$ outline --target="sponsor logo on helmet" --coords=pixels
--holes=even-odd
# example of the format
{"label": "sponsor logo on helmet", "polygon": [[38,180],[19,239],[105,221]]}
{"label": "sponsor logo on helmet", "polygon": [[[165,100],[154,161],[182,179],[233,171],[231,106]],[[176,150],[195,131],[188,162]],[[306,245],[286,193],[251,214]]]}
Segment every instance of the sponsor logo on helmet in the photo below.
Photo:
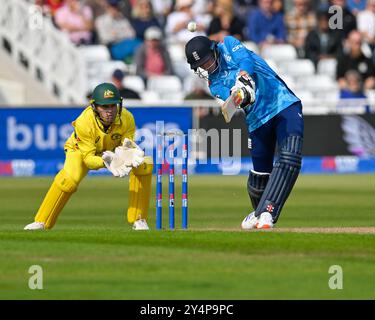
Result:
{"label": "sponsor logo on helmet", "polygon": [[198,61],[200,60],[200,57],[196,51],[195,50],[192,54],[195,60]]}
{"label": "sponsor logo on helmet", "polygon": [[105,90],[104,93],[104,98],[113,98],[114,96],[114,92],[110,90]]}
{"label": "sponsor logo on helmet", "polygon": [[117,133],[113,133],[115,134],[112,134],[111,139],[113,140],[117,140],[121,139],[121,134]]}

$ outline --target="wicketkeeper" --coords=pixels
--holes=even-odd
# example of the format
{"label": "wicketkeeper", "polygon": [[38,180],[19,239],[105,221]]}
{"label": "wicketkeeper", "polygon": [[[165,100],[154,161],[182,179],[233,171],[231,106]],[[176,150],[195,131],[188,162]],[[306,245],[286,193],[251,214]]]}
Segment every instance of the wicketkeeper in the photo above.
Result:
{"label": "wicketkeeper", "polygon": [[153,163],[151,157],[145,157],[143,151],[134,143],[135,127],[135,122],[132,114],[122,106],[122,99],[116,87],[110,83],[102,83],[93,90],[91,103],[72,124],[75,130],[64,145],[66,157],[63,169],[57,174],[35,217],[35,221],[23,229],[27,230],[50,229],[54,226],[61,211],[71,196],[77,189],[81,181],[85,177],[89,170],[96,170],[105,167],[116,177],[129,176],[129,203],[127,213],[127,221],[132,224],[134,230],[148,230],[147,219],[151,189]]}
{"label": "wicketkeeper", "polygon": [[[285,83],[268,65],[262,58],[246,48],[242,43],[232,36],[225,37],[223,43],[218,43],[203,36],[196,36],[186,44],[185,50],[187,61],[192,69],[200,76],[207,79],[211,93],[215,97],[225,106],[229,106],[224,115],[227,122],[235,113],[225,101],[242,108],[246,115],[246,122],[251,143],[251,152],[254,169],[250,171],[247,186],[248,193],[254,209],[243,221],[241,225],[243,229],[261,229],[272,228],[278,219],[282,208],[286,201],[292,189],[299,174],[302,159],[303,127],[302,105],[300,100],[288,87]],[[278,157],[274,164],[274,157],[276,142],[278,146]]]}

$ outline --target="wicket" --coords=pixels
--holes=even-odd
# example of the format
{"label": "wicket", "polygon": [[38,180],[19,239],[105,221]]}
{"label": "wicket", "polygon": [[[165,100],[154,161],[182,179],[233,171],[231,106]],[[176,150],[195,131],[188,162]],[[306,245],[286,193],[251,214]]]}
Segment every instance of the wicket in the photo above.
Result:
{"label": "wicket", "polygon": [[163,170],[162,166],[164,162],[164,138],[168,136],[169,166],[169,229],[174,230],[175,228],[175,149],[174,151],[175,143],[175,136],[182,136],[182,193],[181,197],[182,201],[182,218],[181,229],[188,229],[188,134],[171,133],[163,134],[157,132],[156,139],[156,173],[157,177],[156,186],[156,229],[158,230],[162,229],[162,182]]}

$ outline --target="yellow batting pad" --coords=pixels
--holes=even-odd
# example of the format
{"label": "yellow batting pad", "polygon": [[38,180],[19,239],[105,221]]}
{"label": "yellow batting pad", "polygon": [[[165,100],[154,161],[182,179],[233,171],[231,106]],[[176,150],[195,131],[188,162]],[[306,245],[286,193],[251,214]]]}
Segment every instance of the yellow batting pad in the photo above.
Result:
{"label": "yellow batting pad", "polygon": [[66,173],[63,168],[57,175],[54,180],[41,205],[35,218],[35,222],[42,222],[45,224],[45,228],[49,229],[53,227],[61,211],[70,198],[71,194],[77,190],[77,185]]}
{"label": "yellow batting pad", "polygon": [[133,223],[139,219],[147,219],[151,193],[152,174],[153,166],[152,157],[145,157],[145,161],[137,168],[133,168],[130,174],[129,185],[129,204],[127,214],[127,218],[129,223]]}

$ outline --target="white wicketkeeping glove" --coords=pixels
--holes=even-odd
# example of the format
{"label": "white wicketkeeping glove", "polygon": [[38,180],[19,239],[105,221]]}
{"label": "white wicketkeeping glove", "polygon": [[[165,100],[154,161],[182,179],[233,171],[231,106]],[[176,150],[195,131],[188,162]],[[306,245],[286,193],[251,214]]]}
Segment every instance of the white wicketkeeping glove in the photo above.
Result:
{"label": "white wicketkeeping glove", "polygon": [[125,139],[123,145],[118,147],[115,149],[115,153],[123,162],[126,166],[137,167],[144,162],[144,153],[142,149],[132,141],[126,138]]}
{"label": "white wicketkeeping glove", "polygon": [[126,166],[123,161],[119,156],[114,153],[110,151],[105,151],[102,156],[105,165],[110,172],[116,177],[123,177],[129,175],[130,171],[132,170],[132,166]]}
{"label": "white wicketkeeping glove", "polygon": [[241,104],[241,108],[245,107],[250,104],[250,105],[254,103],[255,101],[256,94],[255,93],[255,83],[251,76],[246,72],[244,71],[240,71],[239,75],[237,77],[235,84],[231,89],[231,93],[235,91],[240,89],[241,91],[241,95],[243,96],[243,100]]}

